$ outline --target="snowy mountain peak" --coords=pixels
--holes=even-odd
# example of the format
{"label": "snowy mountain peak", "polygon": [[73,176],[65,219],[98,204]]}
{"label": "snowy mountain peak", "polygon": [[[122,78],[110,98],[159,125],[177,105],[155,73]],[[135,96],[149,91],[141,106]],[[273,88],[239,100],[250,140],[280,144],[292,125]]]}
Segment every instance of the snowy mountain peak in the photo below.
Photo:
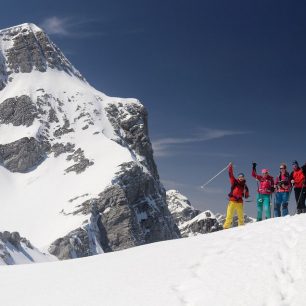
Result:
{"label": "snowy mountain peak", "polygon": [[16,74],[23,73],[31,73],[32,71],[45,72],[49,70],[65,71],[68,75],[77,77],[81,80],[85,81],[82,75],[77,71],[60,50],[50,39],[44,31],[32,23],[26,23],[1,30],[0,31],[0,90],[3,90],[6,86],[8,82],[10,82],[15,78]]}
{"label": "snowy mountain peak", "polygon": [[167,203],[169,210],[171,213],[178,227],[182,226],[185,222],[189,221],[195,217],[199,214],[200,214],[200,211],[191,206],[191,204],[188,199],[187,197],[186,197],[178,191],[176,190],[168,190],[166,193]]}
{"label": "snowy mountain peak", "polygon": [[36,32],[43,31],[43,30],[34,24],[32,23],[24,23],[22,24],[13,26],[8,28],[2,29],[0,31],[0,35],[6,32],[18,31],[19,32],[25,30]]}
{"label": "snowy mountain peak", "polygon": [[173,209],[178,210],[183,210],[191,207],[191,203],[189,201],[187,197],[182,194],[177,190],[167,190],[167,197],[169,200],[170,205],[173,205]]}
{"label": "snowy mountain peak", "polygon": [[[153,157],[153,151],[148,133],[147,112],[144,106],[136,99],[125,99],[109,97],[90,86],[41,29],[31,24],[25,24],[0,31],[0,182],[1,188],[0,231],[18,231],[39,247],[52,244],[51,251],[61,259],[88,256],[101,251],[112,251],[146,243],[179,237],[180,235],[167,207],[165,191],[159,181],[159,177]],[[95,206],[95,216],[91,215]]]}

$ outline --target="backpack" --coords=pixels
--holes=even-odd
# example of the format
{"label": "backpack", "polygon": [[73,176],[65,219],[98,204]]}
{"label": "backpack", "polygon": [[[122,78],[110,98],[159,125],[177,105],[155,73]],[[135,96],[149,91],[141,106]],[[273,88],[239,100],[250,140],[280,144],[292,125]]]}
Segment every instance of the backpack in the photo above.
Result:
{"label": "backpack", "polygon": [[[247,185],[245,183],[244,186],[240,185],[237,180],[235,180],[231,187],[231,190],[229,194],[228,195],[230,198],[233,197],[237,200],[239,200],[246,196],[246,192],[247,194],[249,190]],[[234,191],[236,187],[243,187],[243,190],[242,197],[238,197],[233,194]]]}

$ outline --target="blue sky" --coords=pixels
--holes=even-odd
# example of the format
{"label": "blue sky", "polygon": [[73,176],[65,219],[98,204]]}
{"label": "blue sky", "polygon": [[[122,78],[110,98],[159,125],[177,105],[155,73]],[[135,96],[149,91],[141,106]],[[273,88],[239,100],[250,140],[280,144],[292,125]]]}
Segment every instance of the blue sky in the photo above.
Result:
{"label": "blue sky", "polygon": [[[0,27],[4,28],[26,22],[32,22],[44,28],[53,40],[93,86],[111,96],[134,97],[140,99],[149,111],[150,136],[154,144],[156,160],[161,178],[167,188],[176,188],[189,197],[193,205],[202,209],[225,212],[229,187],[227,175],[223,174],[203,191],[198,187],[224,167],[229,161],[233,161],[238,171],[246,173],[253,200],[255,195],[255,183],[250,176],[251,160],[256,160],[260,167],[268,167],[274,175],[278,173],[279,162],[286,161],[289,165],[294,158],[302,163],[306,161],[305,121],[306,109],[306,3],[302,1],[264,0],[249,1],[241,0],[189,0],[146,0],[78,1],[54,0],[49,3],[27,0],[6,2],[5,9],[1,11]],[[246,204],[246,212],[254,216],[256,205],[254,201]]]}

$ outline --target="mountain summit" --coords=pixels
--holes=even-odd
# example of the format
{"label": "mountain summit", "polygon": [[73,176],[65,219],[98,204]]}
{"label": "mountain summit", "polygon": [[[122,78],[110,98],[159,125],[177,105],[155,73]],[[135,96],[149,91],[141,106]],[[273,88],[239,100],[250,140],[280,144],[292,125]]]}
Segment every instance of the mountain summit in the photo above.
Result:
{"label": "mountain summit", "polygon": [[37,246],[51,245],[49,251],[60,259],[86,256],[93,254],[117,250],[146,243],[180,237],[179,232],[168,210],[165,191],[159,180],[147,127],[147,111],[138,100],[109,97],[91,87],[58,48],[42,30],[33,24],[24,24],[0,31],[0,181],[1,191],[0,220],[0,231],[19,231]]}

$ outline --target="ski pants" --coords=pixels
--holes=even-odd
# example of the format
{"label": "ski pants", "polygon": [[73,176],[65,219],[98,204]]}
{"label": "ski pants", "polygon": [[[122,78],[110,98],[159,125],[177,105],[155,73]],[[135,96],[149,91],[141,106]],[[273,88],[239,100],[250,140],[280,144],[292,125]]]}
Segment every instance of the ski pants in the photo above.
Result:
{"label": "ski pants", "polygon": [[[288,215],[288,206],[289,196],[289,192],[277,192],[275,195],[274,212],[274,216],[277,217],[284,216]],[[282,214],[281,211],[281,207],[282,209]]]}
{"label": "ski pants", "polygon": [[297,209],[298,213],[301,212],[302,212],[306,209],[305,205],[306,195],[306,188],[294,188],[296,202],[297,204]]}
{"label": "ski pants", "polygon": [[238,224],[239,226],[244,225],[244,216],[243,203],[235,201],[229,201],[227,208],[226,220],[223,226],[224,229],[227,229],[231,227],[235,211],[237,212],[238,220]]}
{"label": "ski pants", "polygon": [[270,195],[266,194],[257,194],[257,221],[261,221],[262,220],[263,210],[264,209],[266,219],[267,219],[271,218],[270,199]]}

